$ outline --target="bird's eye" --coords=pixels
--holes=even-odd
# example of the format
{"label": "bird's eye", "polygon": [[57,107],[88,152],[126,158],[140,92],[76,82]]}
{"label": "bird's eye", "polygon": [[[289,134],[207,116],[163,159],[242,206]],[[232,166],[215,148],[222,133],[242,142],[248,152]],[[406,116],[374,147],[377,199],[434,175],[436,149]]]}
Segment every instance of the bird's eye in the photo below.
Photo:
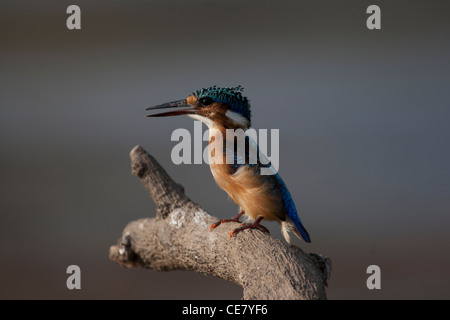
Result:
{"label": "bird's eye", "polygon": [[199,101],[203,106],[207,106],[213,103],[214,102],[212,98],[208,97],[203,97],[199,99]]}

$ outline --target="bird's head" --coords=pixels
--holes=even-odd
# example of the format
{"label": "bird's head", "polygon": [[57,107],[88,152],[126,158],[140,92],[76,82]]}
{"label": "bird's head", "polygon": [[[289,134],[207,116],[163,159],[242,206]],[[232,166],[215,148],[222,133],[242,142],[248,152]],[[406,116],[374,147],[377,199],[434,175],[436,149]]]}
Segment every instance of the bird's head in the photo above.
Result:
{"label": "bird's head", "polygon": [[207,88],[203,88],[194,92],[185,99],[171,102],[147,108],[146,110],[154,110],[166,108],[177,108],[177,110],[150,115],[147,117],[161,117],[168,116],[187,115],[192,118],[204,122],[209,128],[230,129],[236,129],[240,128],[245,130],[249,128],[251,124],[251,118],[250,105],[248,99],[242,95],[243,88],[241,86],[235,87],[226,87],[222,88],[214,86]]}

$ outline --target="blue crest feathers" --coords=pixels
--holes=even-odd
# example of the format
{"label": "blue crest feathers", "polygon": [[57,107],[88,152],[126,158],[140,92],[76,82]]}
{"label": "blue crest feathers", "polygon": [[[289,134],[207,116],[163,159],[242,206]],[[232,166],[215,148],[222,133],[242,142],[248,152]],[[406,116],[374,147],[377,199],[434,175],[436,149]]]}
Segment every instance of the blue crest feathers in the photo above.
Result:
{"label": "blue crest feathers", "polygon": [[220,87],[214,86],[206,88],[199,89],[192,93],[197,99],[207,96],[211,98],[216,102],[222,103],[226,104],[230,106],[232,111],[236,112],[247,118],[250,123],[251,119],[251,114],[249,100],[242,95],[243,87],[239,85],[240,86],[234,87]]}

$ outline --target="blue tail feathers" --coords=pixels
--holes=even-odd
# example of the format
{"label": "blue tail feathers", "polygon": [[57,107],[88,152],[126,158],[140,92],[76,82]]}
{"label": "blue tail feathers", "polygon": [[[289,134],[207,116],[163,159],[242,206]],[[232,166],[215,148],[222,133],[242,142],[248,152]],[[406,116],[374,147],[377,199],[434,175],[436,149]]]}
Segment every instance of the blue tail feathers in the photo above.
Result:
{"label": "blue tail feathers", "polygon": [[287,215],[291,221],[294,225],[298,232],[297,236],[301,236],[305,242],[310,243],[311,241],[309,234],[303,225],[299,217],[294,203],[291,195],[286,186],[284,182],[277,173],[275,176],[282,196],[286,211]]}
{"label": "blue tail feathers", "polygon": [[305,242],[310,243],[311,241],[309,234],[302,224],[297,214],[294,218],[290,214],[290,218],[292,222],[295,226],[296,228],[299,232],[302,237],[305,241]]}

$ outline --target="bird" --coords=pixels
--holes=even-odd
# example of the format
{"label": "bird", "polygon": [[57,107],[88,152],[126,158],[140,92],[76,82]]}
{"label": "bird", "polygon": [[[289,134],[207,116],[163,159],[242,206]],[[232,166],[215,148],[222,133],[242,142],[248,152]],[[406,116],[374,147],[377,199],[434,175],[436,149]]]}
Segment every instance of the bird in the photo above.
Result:
{"label": "bird", "polygon": [[[199,89],[191,93],[187,98],[157,105],[145,109],[148,110],[157,110],[171,108],[175,110],[147,115],[147,117],[164,117],[186,115],[193,119],[202,121],[210,130],[209,147],[215,145],[219,151],[221,145],[224,153],[218,157],[224,157],[222,162],[218,161],[209,163],[212,174],[218,186],[226,192],[229,196],[240,208],[239,213],[231,218],[220,220],[210,226],[210,232],[223,223],[236,222],[242,224],[230,232],[228,237],[232,238],[245,229],[257,229],[270,234],[268,229],[261,224],[261,220],[276,221],[281,224],[282,233],[287,242],[291,244],[290,231],[307,243],[311,242],[309,234],[301,222],[293,199],[288,189],[278,173],[273,168],[254,140],[246,134],[244,150],[239,152],[234,144],[227,138],[226,130],[248,130],[251,126],[251,113],[249,99],[243,95],[243,86],[234,87],[221,87],[213,86]],[[271,174],[261,174],[263,169],[272,170]],[[256,161],[249,161],[256,153],[258,156]],[[244,216],[248,222],[241,223],[240,218]],[[217,136],[221,137],[222,141],[216,140]]]}

